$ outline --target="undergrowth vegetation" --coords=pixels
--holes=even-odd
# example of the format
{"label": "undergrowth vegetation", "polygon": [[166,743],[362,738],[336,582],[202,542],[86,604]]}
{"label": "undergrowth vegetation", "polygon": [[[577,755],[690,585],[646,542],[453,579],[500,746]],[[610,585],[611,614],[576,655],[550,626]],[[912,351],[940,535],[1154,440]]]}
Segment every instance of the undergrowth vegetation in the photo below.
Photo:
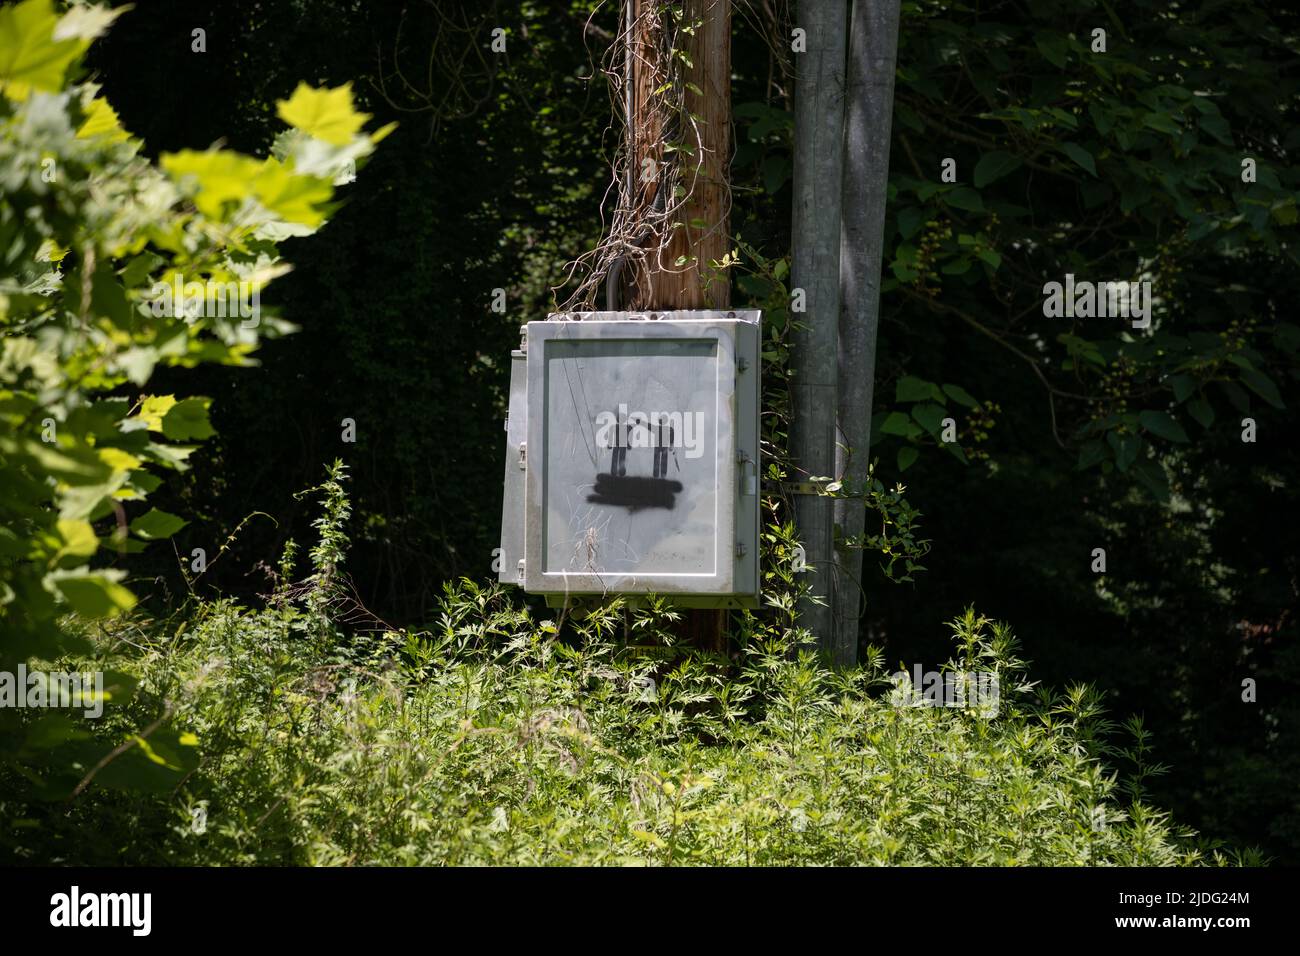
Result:
{"label": "undergrowth vegetation", "polygon": [[674,610],[655,603],[635,610],[614,603],[584,618],[541,619],[497,589],[465,580],[446,587],[436,624],[416,633],[362,625],[343,573],[348,509],[340,465],[320,488],[325,501],[309,577],[291,584],[292,548],[263,608],[196,598],[169,620],[121,619],[96,625],[93,657],[64,660],[61,666],[126,672],[137,682],[129,701],[93,724],[101,742],[124,739],[143,749],[160,716],[197,741],[198,759],[181,778],[146,795],[98,786],[95,776],[71,798],[39,800],[10,766],[0,810],[8,862],[175,864],[909,864],[1162,865],[1259,862],[1253,853],[1231,854],[1198,839],[1143,802],[1142,780],[1162,769],[1150,763],[1140,722],[1130,722],[1135,744],[1117,751],[1097,694],[1081,686],[1056,694],[1031,684],[1008,629],[969,611],[953,622],[954,670],[994,673],[1003,691],[996,710],[901,705],[879,653],[852,671],[828,671],[782,602],[741,622],[733,655],[724,659],[673,645]]}

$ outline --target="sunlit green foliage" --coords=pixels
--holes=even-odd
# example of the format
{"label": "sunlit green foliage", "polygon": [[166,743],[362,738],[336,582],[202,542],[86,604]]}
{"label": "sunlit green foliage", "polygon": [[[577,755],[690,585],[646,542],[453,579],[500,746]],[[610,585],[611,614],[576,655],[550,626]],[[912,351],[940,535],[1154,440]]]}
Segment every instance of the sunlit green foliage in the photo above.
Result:
{"label": "sunlit green foliage", "polygon": [[[249,366],[260,341],[292,329],[257,304],[263,286],[287,270],[276,241],[317,231],[329,215],[335,184],[371,152],[379,136],[358,132],[368,117],[353,110],[349,88],[317,91],[303,85],[281,109],[290,124],[264,159],[218,148],[165,154],[154,165],[93,85],[79,81],[81,55],[116,13],[79,5],[60,15],[49,0],[25,0],[0,12],[0,257],[0,625],[0,668],[89,646],[59,623],[71,611],[82,621],[115,618],[137,602],[116,561],[183,528],[187,519],[147,506],[146,499],[169,472],[183,471],[197,443],[213,435],[207,397],[149,393],[154,369],[212,363]],[[20,734],[11,710],[0,714],[4,758],[56,767],[42,783],[61,793],[95,766],[85,732],[59,717]],[[175,741],[177,754],[155,753],[147,763],[180,770],[190,744]]]}
{"label": "sunlit green foliage", "polygon": [[[1119,777],[1098,696],[1083,686],[1056,694],[1031,685],[1009,629],[969,611],[953,622],[954,669],[995,673],[1002,689],[998,711],[898,705],[879,653],[860,668],[836,674],[820,665],[807,632],[791,627],[789,578],[769,583],[774,615],[745,618],[739,654],[729,663],[675,646],[676,613],[660,605],[628,613],[617,602],[565,627],[512,605],[500,589],[464,582],[446,587],[437,621],[428,631],[348,630],[338,620],[356,611],[316,600],[339,553],[343,475],[336,467],[325,485],[313,574],[302,589],[280,582],[265,611],[248,610],[228,601],[204,602],[171,622],[116,623],[94,642],[103,657],[139,679],[138,695],[97,731],[107,740],[165,707],[178,727],[204,741],[204,761],[175,788],[150,798],[93,788],[65,807],[5,799],[0,849],[5,858],[55,862],[283,864],[871,864],[1172,865],[1258,861],[1200,843],[1142,800],[1142,781],[1153,772],[1140,722],[1132,726],[1137,774]],[[790,542],[774,532],[772,562]]]}

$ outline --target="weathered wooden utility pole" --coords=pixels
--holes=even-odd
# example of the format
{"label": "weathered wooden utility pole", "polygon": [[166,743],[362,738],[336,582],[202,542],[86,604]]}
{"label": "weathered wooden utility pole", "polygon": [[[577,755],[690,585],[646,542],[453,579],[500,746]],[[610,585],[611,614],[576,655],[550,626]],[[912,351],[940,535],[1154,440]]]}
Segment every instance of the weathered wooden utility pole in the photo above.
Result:
{"label": "weathered wooden utility pole", "polygon": [[[650,208],[664,179],[654,173],[668,160],[678,164],[678,181],[688,192],[662,248],[659,236],[646,237],[645,246],[660,251],[648,257],[626,307],[638,309],[683,309],[728,308],[730,300],[729,277],[709,264],[721,260],[729,250],[730,54],[731,0],[679,0],[672,5],[682,9],[679,23],[700,23],[700,27],[677,34],[683,56],[677,65],[659,63],[663,51],[662,32],[670,15],[663,0],[629,0],[631,37],[629,62],[632,122],[629,134],[642,207]],[[662,106],[662,77],[669,68],[684,69],[686,79],[683,114],[666,121]],[[687,147],[668,156],[664,150],[666,134]],[[676,123],[676,129],[665,130],[666,122]]]}
{"label": "weathered wooden utility pole", "polygon": [[[841,440],[836,473],[848,489],[861,489],[867,477],[875,368],[884,218],[887,193],[894,83],[899,22],[899,0],[852,0],[845,115],[842,238],[840,266],[842,303],[839,321],[839,384],[838,411]],[[846,548],[839,553],[841,586],[835,603],[836,649],[846,658],[855,657],[862,606],[862,549]],[[865,510],[862,500],[852,497],[835,500],[835,521],[845,539],[857,538],[865,529]]]}
{"label": "weathered wooden utility pole", "polygon": [[[792,388],[794,419],[790,432],[792,457],[799,472],[794,479],[806,483],[810,478],[831,476],[835,467],[837,395],[837,345],[840,304],[840,268],[843,104],[846,38],[846,0],[801,0],[796,11],[796,28],[805,31],[806,50],[795,54],[794,192],[792,278],[795,300],[802,296],[805,312],[792,311],[791,318],[800,324],[793,337]],[[820,605],[807,598],[800,605],[800,622],[815,635],[824,656],[836,664],[851,663],[857,646],[842,645],[830,604],[839,588],[834,576],[832,498],[818,495],[813,487],[796,488],[795,520],[811,579],[811,594],[828,603]]]}
{"label": "weathered wooden utility pole", "polygon": [[[710,267],[729,251],[729,167],[731,152],[730,56],[731,0],[677,0],[672,6],[682,8],[677,23],[700,25],[677,34],[682,55],[677,64],[661,63],[664,49],[662,31],[668,28],[669,5],[660,0],[625,0],[625,29],[630,29],[627,64],[629,91],[629,146],[639,209],[651,210],[665,178],[656,174],[666,161],[677,163],[678,181],[688,193],[667,234],[642,236],[640,243],[651,251],[640,270],[627,278],[625,309],[675,309],[729,308],[730,286],[727,272]],[[725,650],[725,610],[687,610],[684,614],[686,640],[694,646],[720,652]],[[685,67],[684,107],[676,117],[664,117],[662,88],[664,72]],[[668,155],[663,148],[669,138],[688,147]],[[674,197],[664,195],[658,201],[671,204]]]}

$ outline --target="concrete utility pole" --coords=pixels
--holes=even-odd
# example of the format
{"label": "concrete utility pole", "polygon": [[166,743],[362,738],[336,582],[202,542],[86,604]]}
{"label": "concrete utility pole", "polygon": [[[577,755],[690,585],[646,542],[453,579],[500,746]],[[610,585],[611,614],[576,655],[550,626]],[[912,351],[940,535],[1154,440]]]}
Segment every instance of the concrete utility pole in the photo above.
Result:
{"label": "concrete utility pole", "polygon": [[[838,411],[842,444],[837,453],[837,472],[849,489],[860,489],[867,476],[875,369],[884,224],[890,153],[892,114],[900,0],[852,0],[844,147],[842,239],[840,258],[842,303],[839,319],[839,388]],[[856,659],[859,624],[863,606],[861,549],[841,549],[838,598],[835,603],[837,660],[849,663]],[[835,522],[847,539],[863,534],[866,511],[860,499],[848,498],[835,500]]]}
{"label": "concrete utility pole", "polygon": [[[798,469],[794,481],[832,475],[835,467],[837,396],[837,346],[840,305],[840,278],[843,105],[845,84],[846,0],[800,0],[794,26],[805,31],[806,52],[795,52],[795,126],[794,133],[792,286],[803,293],[805,312],[791,312],[791,319],[804,326],[793,335],[792,364],[792,392],[794,419],[790,432],[792,456]],[[807,598],[800,606],[801,623],[814,634],[824,655],[836,665],[851,662],[857,646],[842,646],[829,603],[834,599],[832,500],[806,488],[795,499],[795,520],[811,578],[811,593],[828,603],[820,606]]]}

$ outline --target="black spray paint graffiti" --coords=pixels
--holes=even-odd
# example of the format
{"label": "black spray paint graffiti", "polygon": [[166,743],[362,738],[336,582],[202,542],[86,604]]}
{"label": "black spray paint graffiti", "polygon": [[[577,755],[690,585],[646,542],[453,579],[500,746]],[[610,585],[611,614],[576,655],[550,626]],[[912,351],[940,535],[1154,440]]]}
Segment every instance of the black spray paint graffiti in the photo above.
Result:
{"label": "black spray paint graffiti", "polygon": [[[684,489],[680,481],[667,479],[669,454],[672,449],[675,435],[672,425],[656,421],[653,442],[632,443],[633,429],[640,428],[650,432],[650,427],[634,420],[615,433],[618,437],[611,451],[610,472],[597,474],[593,491],[587,498],[589,503],[626,507],[633,510],[644,508],[664,508],[670,510],[675,508],[677,494]],[[629,448],[645,447],[648,443],[652,452],[652,477],[627,475],[627,458]],[[674,451],[674,462],[680,471],[680,463],[676,463]]]}

